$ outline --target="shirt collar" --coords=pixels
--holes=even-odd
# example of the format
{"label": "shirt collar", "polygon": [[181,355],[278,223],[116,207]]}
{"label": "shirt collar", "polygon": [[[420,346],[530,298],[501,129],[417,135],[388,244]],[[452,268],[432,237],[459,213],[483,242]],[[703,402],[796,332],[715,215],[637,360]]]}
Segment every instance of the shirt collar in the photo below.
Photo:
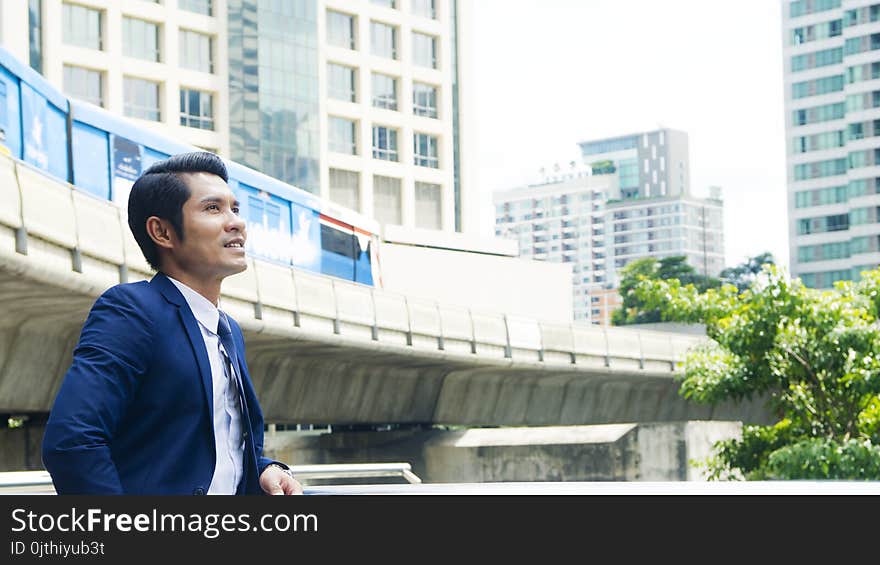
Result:
{"label": "shirt collar", "polygon": [[219,319],[219,309],[207,299],[203,296],[183,283],[170,277],[167,277],[180,291],[187,303],[197,321],[212,333],[217,334]]}

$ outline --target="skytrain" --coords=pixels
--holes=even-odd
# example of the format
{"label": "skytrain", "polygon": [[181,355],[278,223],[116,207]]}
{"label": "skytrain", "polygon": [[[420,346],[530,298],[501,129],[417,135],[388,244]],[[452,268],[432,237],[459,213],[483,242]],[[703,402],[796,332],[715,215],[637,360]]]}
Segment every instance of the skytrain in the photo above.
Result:
{"label": "skytrain", "polygon": [[[19,61],[5,49],[0,48],[0,150],[43,171],[49,175],[97,198],[114,202],[125,211],[132,184],[152,163],[178,153],[200,150],[134,124],[93,105],[66,97],[37,72]],[[237,163],[224,159],[229,172],[229,186],[239,200],[241,213],[247,224],[247,252],[254,257],[372,286],[379,286],[378,222],[321,199],[312,194]]]}

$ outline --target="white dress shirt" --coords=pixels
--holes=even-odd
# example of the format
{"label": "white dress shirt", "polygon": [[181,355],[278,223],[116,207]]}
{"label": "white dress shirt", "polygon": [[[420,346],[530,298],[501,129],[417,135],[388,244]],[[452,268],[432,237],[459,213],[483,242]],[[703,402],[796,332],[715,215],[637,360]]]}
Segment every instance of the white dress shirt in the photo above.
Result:
{"label": "white dress shirt", "polygon": [[[209,359],[212,379],[213,417],[216,463],[208,494],[235,494],[243,472],[244,443],[238,390],[234,380],[228,378],[224,366],[229,366],[232,371],[236,370],[225,362],[224,350],[217,333],[219,318],[219,309],[204,297],[186,285],[168,276],[171,282],[180,290],[199,325]],[[200,378],[197,374],[193,378]]]}

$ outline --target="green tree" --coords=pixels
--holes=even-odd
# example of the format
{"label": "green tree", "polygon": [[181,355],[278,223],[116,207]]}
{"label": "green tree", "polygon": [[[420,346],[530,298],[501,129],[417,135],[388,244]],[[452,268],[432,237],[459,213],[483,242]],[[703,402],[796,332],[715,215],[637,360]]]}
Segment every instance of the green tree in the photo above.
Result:
{"label": "green tree", "polygon": [[656,280],[659,263],[655,258],[649,257],[632,261],[621,270],[621,281],[618,289],[622,299],[622,307],[612,312],[612,325],[619,325],[657,322],[661,321],[659,310],[644,311],[632,292],[642,279]]}
{"label": "green tree", "polygon": [[622,298],[622,307],[612,312],[612,325],[619,325],[651,323],[664,321],[659,309],[653,308],[646,308],[642,302],[632,291],[643,278],[654,280],[667,280],[674,279],[678,280],[683,284],[692,284],[701,290],[720,286],[721,282],[717,279],[699,274],[686,261],[686,256],[674,256],[658,259],[650,257],[635,260],[625,266],[621,271],[621,281],[619,287],[619,292]]}
{"label": "green tree", "polygon": [[659,280],[643,276],[632,292],[645,308],[658,310],[664,319],[704,323],[709,339],[706,344],[691,351],[686,358],[680,392],[693,401],[713,404],[724,401],[766,397],[777,420],[772,426],[744,425],[742,438],[716,443],[707,467],[711,478],[781,479],[880,479],[880,276],[880,269],[864,273],[860,282],[840,281],[831,291],[806,288],[799,279],[792,280],[774,265],[766,265],[751,286],[741,293],[733,284],[700,292],[694,285],[682,285],[677,279]]}
{"label": "green tree", "polygon": [[771,252],[765,252],[750,258],[737,266],[724,269],[719,275],[722,282],[736,286],[739,292],[743,292],[748,289],[755,280],[765,264],[777,264]]}

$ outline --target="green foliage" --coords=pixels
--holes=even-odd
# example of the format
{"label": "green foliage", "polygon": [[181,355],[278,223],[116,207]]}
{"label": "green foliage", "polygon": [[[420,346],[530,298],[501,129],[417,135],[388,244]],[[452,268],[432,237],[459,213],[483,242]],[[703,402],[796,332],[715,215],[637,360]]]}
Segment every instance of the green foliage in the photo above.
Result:
{"label": "green foliage", "polygon": [[759,480],[766,479],[766,468],[770,454],[778,450],[790,442],[794,434],[790,420],[784,419],[773,426],[744,426],[741,439],[721,440],[714,445],[714,454],[706,463],[709,480],[746,478],[752,480]]}
{"label": "green foliage", "polygon": [[[860,283],[838,282],[835,289],[823,291],[807,288],[797,279],[793,281],[773,265],[767,264],[748,289],[741,291],[732,284],[700,291],[690,284],[641,276],[630,292],[644,310],[655,310],[663,320],[705,323],[709,342],[687,354],[680,393],[694,401],[713,404],[728,400],[738,401],[756,397],[767,398],[779,420],[774,426],[745,426],[742,439],[716,443],[713,458],[707,463],[712,478],[847,478],[880,479],[880,350],[880,270],[864,273]],[[815,465],[807,461],[815,456]]]}
{"label": "green foliage", "polygon": [[776,262],[771,252],[765,252],[748,259],[744,262],[734,267],[730,267],[723,270],[720,274],[720,278],[723,283],[733,285],[737,287],[738,292],[743,292],[751,287],[765,264],[775,264]]}
{"label": "green foliage", "polygon": [[622,307],[612,313],[612,325],[619,325],[641,323],[647,323],[660,321],[659,310],[648,310],[639,308],[637,300],[631,291],[636,287],[643,278],[656,279],[659,265],[655,258],[643,258],[631,262],[622,269],[622,276],[619,291],[622,298]]}
{"label": "green foliage", "polygon": [[686,256],[673,256],[658,260],[650,257],[636,260],[626,265],[621,271],[621,281],[619,287],[619,291],[622,298],[622,307],[612,313],[612,325],[619,325],[651,323],[664,321],[660,309],[647,306],[638,295],[632,292],[642,279],[657,280],[676,280],[685,285],[690,284],[701,291],[721,286],[720,280],[699,274],[691,266],[686,263]]}
{"label": "green foliage", "polygon": [[767,467],[768,477],[774,479],[815,479],[876,480],[880,475],[880,445],[875,445],[869,440],[861,440],[851,439],[839,442],[826,438],[809,438],[784,446],[769,455]]}
{"label": "green foliage", "polygon": [[593,175],[610,174],[616,172],[616,168],[613,161],[609,160],[604,160],[600,161],[597,161],[590,164],[592,171]]}

